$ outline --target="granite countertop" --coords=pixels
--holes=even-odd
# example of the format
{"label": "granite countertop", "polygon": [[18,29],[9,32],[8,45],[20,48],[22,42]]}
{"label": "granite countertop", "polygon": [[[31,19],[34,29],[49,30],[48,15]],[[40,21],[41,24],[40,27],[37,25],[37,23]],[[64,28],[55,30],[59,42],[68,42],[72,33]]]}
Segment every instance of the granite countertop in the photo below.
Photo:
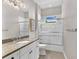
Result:
{"label": "granite countertop", "polygon": [[26,46],[36,41],[37,40],[39,39],[37,39],[33,38],[35,39],[23,38],[25,39],[20,39],[10,42],[9,42],[2,44],[2,58],[3,58],[13,53]]}

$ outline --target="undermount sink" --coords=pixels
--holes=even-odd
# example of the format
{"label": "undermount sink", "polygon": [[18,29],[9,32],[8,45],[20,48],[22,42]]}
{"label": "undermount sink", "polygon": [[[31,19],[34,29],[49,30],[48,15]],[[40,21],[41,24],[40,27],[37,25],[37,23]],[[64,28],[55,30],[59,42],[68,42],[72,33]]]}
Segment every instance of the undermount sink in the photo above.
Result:
{"label": "undermount sink", "polygon": [[18,44],[29,43],[29,41],[20,41],[18,42],[16,43]]}

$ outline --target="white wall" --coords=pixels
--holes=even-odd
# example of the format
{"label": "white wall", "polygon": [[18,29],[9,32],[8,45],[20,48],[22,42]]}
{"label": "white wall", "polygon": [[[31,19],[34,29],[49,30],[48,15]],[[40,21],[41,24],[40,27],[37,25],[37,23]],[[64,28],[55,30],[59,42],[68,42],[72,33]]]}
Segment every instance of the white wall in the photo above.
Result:
{"label": "white wall", "polygon": [[77,20],[76,16],[77,12],[76,14],[77,10],[77,8],[76,3],[77,5],[76,0],[63,0],[63,6],[62,15],[64,19],[64,44],[65,54],[66,54],[68,59],[77,59],[76,55],[77,57],[77,44],[76,46],[77,42],[77,32],[71,32],[66,30],[69,29],[73,29],[77,28]]}

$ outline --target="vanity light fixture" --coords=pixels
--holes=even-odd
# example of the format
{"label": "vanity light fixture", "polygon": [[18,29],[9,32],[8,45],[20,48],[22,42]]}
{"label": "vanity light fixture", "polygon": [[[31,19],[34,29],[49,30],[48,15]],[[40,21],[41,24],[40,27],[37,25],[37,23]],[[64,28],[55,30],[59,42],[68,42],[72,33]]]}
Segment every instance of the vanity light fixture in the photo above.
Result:
{"label": "vanity light fixture", "polygon": [[24,10],[26,7],[23,1],[21,0],[5,0],[6,3],[11,6],[17,9],[23,8]]}

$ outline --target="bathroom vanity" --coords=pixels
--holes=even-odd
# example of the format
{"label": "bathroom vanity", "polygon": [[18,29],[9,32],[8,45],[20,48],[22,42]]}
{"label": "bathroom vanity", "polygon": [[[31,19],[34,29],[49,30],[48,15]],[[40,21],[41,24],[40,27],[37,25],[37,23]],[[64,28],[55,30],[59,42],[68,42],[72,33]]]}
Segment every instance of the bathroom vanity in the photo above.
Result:
{"label": "bathroom vanity", "polygon": [[2,47],[3,48],[2,51],[3,49],[2,54],[3,55],[2,58],[5,59],[38,59],[39,57],[39,46],[38,48],[39,40],[37,39],[33,40],[29,40],[29,38],[25,38],[23,39],[19,39],[19,41],[15,41],[6,43],[4,43]]}

